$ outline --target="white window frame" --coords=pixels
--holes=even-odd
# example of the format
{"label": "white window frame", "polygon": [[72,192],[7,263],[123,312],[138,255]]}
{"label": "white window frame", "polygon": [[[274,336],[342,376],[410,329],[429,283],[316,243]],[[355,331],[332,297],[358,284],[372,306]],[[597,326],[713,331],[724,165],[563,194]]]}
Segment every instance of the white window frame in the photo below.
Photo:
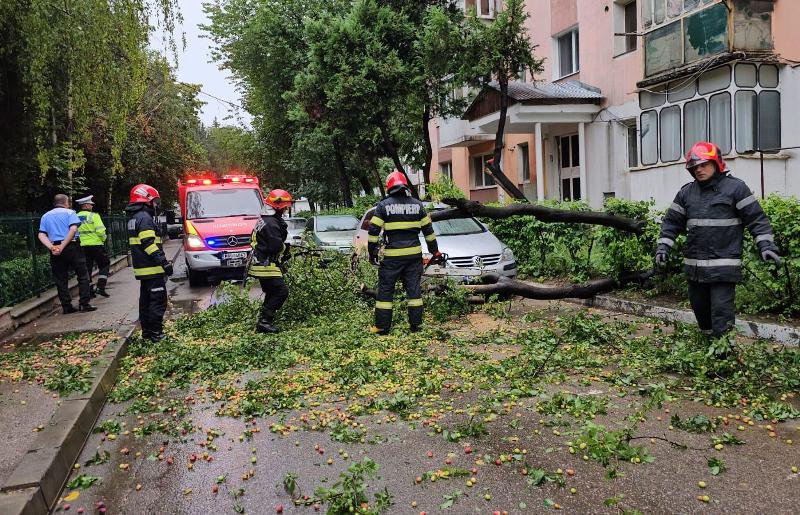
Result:
{"label": "white window frame", "polygon": [[[639,27],[639,3],[643,0],[614,0],[613,10],[614,18],[613,23],[614,27],[613,46],[613,57],[620,57],[637,51],[639,47],[638,36],[621,36],[615,34],[634,33],[638,33]],[[635,4],[634,8],[636,12],[636,25],[633,29],[633,31],[629,31],[626,26],[626,10],[631,4]],[[635,42],[632,49],[628,49],[628,38],[633,37]]]}
{"label": "white window frame", "polygon": [[453,178],[452,169],[452,161],[439,162],[439,172],[440,176],[447,177],[451,182]]}
{"label": "white window frame", "polygon": [[[730,81],[727,87],[702,94],[700,94],[698,88],[692,97],[683,100],[671,102],[668,100],[658,106],[640,110],[640,117],[647,112],[655,112],[657,116],[657,154],[658,158],[655,163],[644,163],[642,157],[643,145],[641,132],[639,136],[640,167],[646,168],[675,163],[677,161],[662,161],[661,156],[661,111],[666,108],[680,106],[681,127],[680,131],[682,141],[685,136],[685,114],[684,109],[686,104],[701,99],[706,101],[706,111],[708,126],[707,132],[709,139],[713,132],[711,122],[712,113],[711,104],[711,98],[722,93],[730,94],[730,111],[729,115],[730,125],[727,129],[729,131],[731,147],[725,156],[736,156],[747,152],[747,149],[737,150],[737,133],[736,92],[753,91],[757,98],[763,91],[771,91],[779,94],[781,109],[785,106],[785,100],[782,89],[781,78],[779,68],[778,83],[777,87],[763,87],[759,79],[755,87],[743,87],[737,86],[735,78],[735,66],[739,62],[733,62],[722,65],[731,68]],[[784,127],[780,124],[781,120],[777,120],[779,132],[778,136],[780,141],[784,140]],[[756,135],[754,145],[758,146],[758,120],[754,119]],[[761,66],[772,65],[771,63],[755,62],[760,74]],[[681,84],[685,79],[673,79],[673,84]],[[647,87],[651,90],[659,89],[661,85]],[[682,142],[681,149],[690,143]],[[699,77],[693,80],[698,81]]]}
{"label": "white window frame", "polygon": [[[517,145],[519,150],[519,179],[522,184],[526,184],[531,183],[530,156],[530,148],[528,143],[521,143]],[[527,178],[524,176],[527,170]]]}
{"label": "white window frame", "polygon": [[495,12],[496,8],[495,4],[495,0],[487,0],[487,11],[484,12],[482,11],[483,5],[481,5],[483,0],[476,0],[475,4],[476,6],[476,17],[484,19],[495,19]]}
{"label": "white window frame", "polygon": [[[486,167],[486,161],[493,157],[493,152],[490,152],[482,154],[470,156],[471,180],[471,185],[472,189],[487,189],[497,187],[496,182],[493,177],[484,171]],[[482,165],[480,170],[476,170],[474,164],[476,159],[481,158]],[[489,177],[495,184],[486,184],[486,178]],[[479,176],[481,180],[480,185],[478,181]]]}
{"label": "white window frame", "polygon": [[[553,38],[553,46],[555,50],[554,55],[557,55],[556,63],[557,65],[554,70],[554,80],[559,80],[570,76],[580,72],[579,45],[579,26],[576,25],[568,29],[557,34]],[[568,35],[571,34],[571,44],[572,62],[573,66],[571,71],[563,75],[561,73],[561,54],[559,40],[563,37]]]}

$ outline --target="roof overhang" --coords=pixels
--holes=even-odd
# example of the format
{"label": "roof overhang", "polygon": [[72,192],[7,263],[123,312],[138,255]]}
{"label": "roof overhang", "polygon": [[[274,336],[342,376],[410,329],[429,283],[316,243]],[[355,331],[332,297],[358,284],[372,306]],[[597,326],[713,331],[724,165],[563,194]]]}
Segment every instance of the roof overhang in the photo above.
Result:
{"label": "roof overhang", "polygon": [[[534,105],[517,103],[508,108],[506,119],[505,132],[509,134],[529,134],[534,132],[537,123],[591,123],[602,107],[597,104],[570,104],[548,105]],[[500,117],[498,111],[471,121],[469,125],[479,134],[495,134],[498,126]]]}

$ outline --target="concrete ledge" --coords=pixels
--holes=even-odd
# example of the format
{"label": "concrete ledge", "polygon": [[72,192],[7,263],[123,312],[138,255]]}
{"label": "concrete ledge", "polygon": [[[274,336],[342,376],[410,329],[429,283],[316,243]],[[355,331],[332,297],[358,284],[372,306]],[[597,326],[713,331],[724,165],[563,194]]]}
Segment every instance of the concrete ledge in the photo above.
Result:
{"label": "concrete ledge", "polygon": [[121,360],[127,351],[129,339],[135,328],[135,324],[122,326],[117,330],[118,338],[108,346],[93,367],[94,380],[89,390],[83,394],[73,394],[67,397],[58,408],[45,428],[39,435],[0,490],[5,493],[0,494],[0,513],[11,515],[34,513],[45,513],[54,506],[70,472],[72,464],[80,454],[100,413],[117,376]]}
{"label": "concrete ledge", "polygon": [[34,515],[40,515],[49,511],[42,495],[41,491],[37,486],[25,489],[7,493],[0,493],[0,513],[5,514]]}
{"label": "concrete ledge", "polygon": [[[47,314],[60,307],[57,290],[56,288],[51,288],[37,297],[22,302],[13,306],[0,309],[0,337],[6,336],[18,328],[31,322]],[[114,274],[128,266],[128,256],[124,255],[111,259],[110,274]],[[69,284],[71,295],[75,296],[78,292],[77,279],[72,279]],[[96,276],[99,272],[93,272],[92,277]]]}
{"label": "concrete ledge", "polygon": [[[632,314],[640,316],[657,318],[671,322],[682,322],[692,324],[697,323],[694,314],[690,311],[627,300],[609,296],[601,295],[591,299],[576,302],[591,306],[608,310]],[[800,345],[800,330],[793,327],[780,325],[737,318],[736,327],[743,334],[749,337],[773,340],[793,347]]]}

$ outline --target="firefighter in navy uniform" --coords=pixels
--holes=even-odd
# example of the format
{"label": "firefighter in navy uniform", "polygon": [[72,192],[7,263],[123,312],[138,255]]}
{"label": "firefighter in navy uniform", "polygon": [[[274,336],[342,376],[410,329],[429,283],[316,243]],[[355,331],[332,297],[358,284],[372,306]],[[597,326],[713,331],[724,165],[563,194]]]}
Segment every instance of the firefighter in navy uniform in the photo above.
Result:
{"label": "firefighter in navy uniform", "polygon": [[253,249],[253,255],[249,271],[249,275],[258,279],[262,290],[265,295],[259,319],[256,326],[256,331],[260,333],[277,333],[278,329],[274,324],[276,314],[288,297],[289,291],[280,268],[284,256],[288,256],[288,246],[284,243],[288,234],[287,225],[283,218],[283,213],[292,205],[292,197],[286,190],[275,189],[268,194],[261,218],[255,227],[251,237],[251,245]]}
{"label": "firefighter in navy uniform", "polygon": [[378,203],[369,224],[368,248],[370,263],[378,265],[379,240],[381,231],[383,231],[385,242],[384,258],[380,264],[375,312],[375,322],[370,332],[381,334],[388,334],[392,321],[392,305],[396,282],[401,279],[405,289],[408,305],[409,324],[412,331],[419,331],[423,316],[423,303],[421,293],[421,279],[423,272],[422,250],[419,239],[420,230],[424,236],[431,259],[435,262],[440,261],[442,256],[438,248],[431,220],[420,201],[410,196],[405,175],[397,170],[388,176],[386,185],[387,197]]}
{"label": "firefighter in navy uniform", "polygon": [[166,277],[173,274],[173,266],[167,259],[163,251],[160,230],[154,219],[161,199],[156,189],[146,184],[140,184],[131,189],[129,204],[125,210],[128,217],[127,227],[134,274],[140,282],[139,315],[143,338],[156,342],[164,338],[163,329],[163,319],[167,305]]}
{"label": "firefighter in navy uniform", "polygon": [[92,285],[92,297],[98,294],[104,297],[110,297],[105,288],[109,273],[110,261],[105,249],[105,242],[107,238],[106,229],[100,215],[93,212],[93,194],[75,201],[81,209],[77,214],[81,221],[78,231],[79,233],[80,244],[84,254],[88,273],[91,281],[92,270],[96,262],[98,267],[97,288]]}
{"label": "firefighter in navy uniform", "polygon": [[[718,146],[707,142],[698,142],[690,150],[686,159],[686,167],[695,180],[683,186],[665,215],[655,256],[656,266],[666,267],[667,258],[677,236],[686,229],[688,237],[683,248],[685,272],[687,276],[689,299],[700,329],[712,338],[719,338],[733,328],[735,320],[735,286],[742,279],[741,266],[744,226],[751,232],[763,261],[781,264],[770,223],[752,192],[743,181],[729,175]],[[728,353],[721,349],[721,358]]]}

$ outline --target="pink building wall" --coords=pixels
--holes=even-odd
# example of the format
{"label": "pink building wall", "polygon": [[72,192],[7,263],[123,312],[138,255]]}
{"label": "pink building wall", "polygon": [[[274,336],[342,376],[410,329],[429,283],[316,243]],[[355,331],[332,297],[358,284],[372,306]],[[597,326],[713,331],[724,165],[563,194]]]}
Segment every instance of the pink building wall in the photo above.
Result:
{"label": "pink building wall", "polygon": [[776,0],[772,23],[772,28],[775,47],[775,51],[782,57],[796,61],[800,61],[800,37],[797,26],[800,21],[800,0]]}
{"label": "pink building wall", "polygon": [[642,40],[638,40],[637,50],[614,57],[614,2],[610,0],[527,0],[530,16],[527,25],[532,42],[537,45],[534,56],[545,59],[543,72],[535,78],[544,81],[553,81],[556,77],[556,60],[554,36],[578,24],[580,63],[579,73],[566,77],[600,88],[606,99],[605,105],[617,105],[636,100],[636,83],[643,75]]}

